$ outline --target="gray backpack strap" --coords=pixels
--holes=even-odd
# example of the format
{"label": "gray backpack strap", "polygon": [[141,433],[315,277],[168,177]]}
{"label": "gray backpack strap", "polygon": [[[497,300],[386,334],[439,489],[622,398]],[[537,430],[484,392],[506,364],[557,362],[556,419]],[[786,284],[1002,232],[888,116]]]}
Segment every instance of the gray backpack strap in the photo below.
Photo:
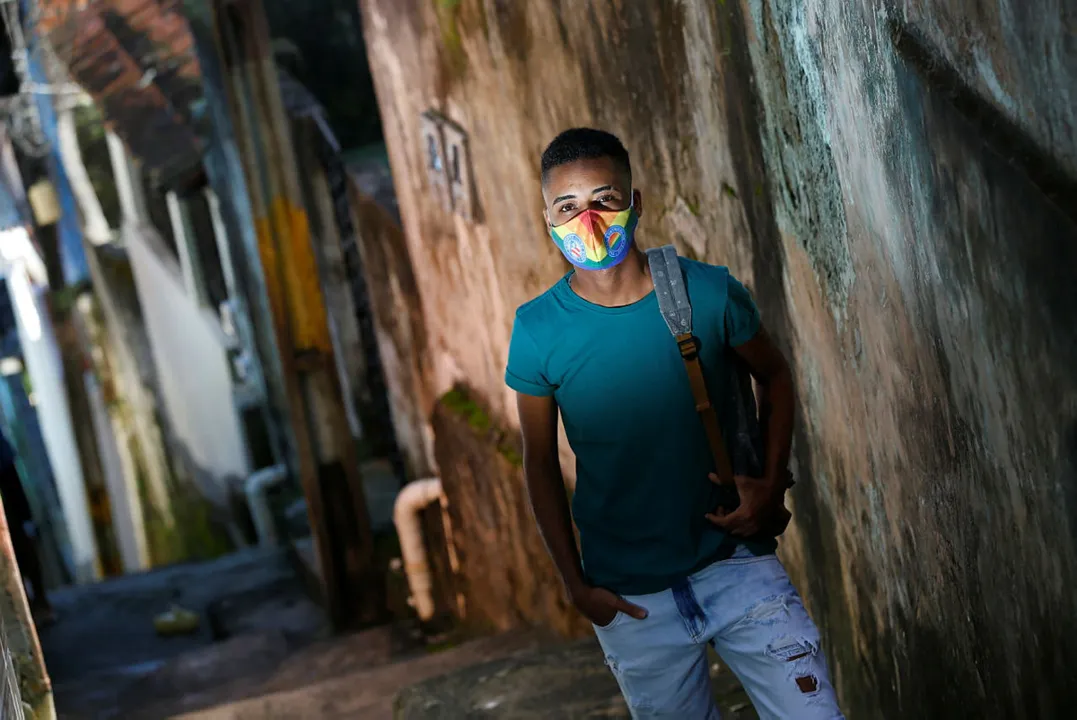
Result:
{"label": "gray backpack strap", "polygon": [[[728,350],[728,373],[725,399],[733,408],[726,408],[734,425],[731,429],[732,447],[727,447],[719,422],[716,409],[711,403],[695,339],[692,334],[692,311],[685,280],[676,249],[671,245],[646,251],[658,303],[665,322],[676,340],[685,365],[696,408],[703,424],[719,481],[732,496],[726,510],[731,510],[739,501],[735,488],[734,475],[761,476],[764,470],[763,446],[758,417],[758,409],[750,373],[745,362]],[[763,530],[764,535],[776,536],[784,532],[790,516],[784,505]]]}
{"label": "gray backpack strap", "polygon": [[668,327],[674,336],[681,336],[692,333],[692,311],[683,274],[676,248],[670,244],[663,247],[646,250],[652,278],[660,310]]}
{"label": "gray backpack strap", "polygon": [[692,314],[683,272],[676,250],[672,245],[647,251],[652,280],[662,315],[676,341],[685,366],[696,409],[701,419],[714,462],[717,476],[722,484],[732,486],[734,482],[734,472],[722,433],[716,410],[711,401],[699,356],[696,340],[692,333]]}

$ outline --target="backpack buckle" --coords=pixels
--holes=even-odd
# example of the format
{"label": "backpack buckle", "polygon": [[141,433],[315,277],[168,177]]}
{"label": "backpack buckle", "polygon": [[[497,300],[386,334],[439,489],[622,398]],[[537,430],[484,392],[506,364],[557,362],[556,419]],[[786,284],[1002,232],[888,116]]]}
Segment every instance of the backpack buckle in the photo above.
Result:
{"label": "backpack buckle", "polygon": [[677,337],[677,344],[683,359],[690,361],[698,358],[698,348],[696,338],[690,334],[685,334]]}

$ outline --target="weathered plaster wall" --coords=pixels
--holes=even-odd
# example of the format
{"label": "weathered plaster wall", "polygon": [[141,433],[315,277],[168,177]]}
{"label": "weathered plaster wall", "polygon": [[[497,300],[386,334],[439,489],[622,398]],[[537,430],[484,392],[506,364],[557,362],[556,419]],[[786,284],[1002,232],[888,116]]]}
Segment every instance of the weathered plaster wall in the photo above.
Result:
{"label": "weathered plaster wall", "polygon": [[582,636],[591,632],[590,624],[567,601],[553,563],[545,549],[529,508],[518,433],[506,433],[463,385],[447,393],[438,401],[433,418],[436,457],[450,518],[451,532],[459,569],[452,584],[462,599],[456,610],[472,628],[501,631],[534,626],[549,628],[564,636]]}
{"label": "weathered plaster wall", "polygon": [[177,263],[152,228],[127,225],[124,233],[156,366],[170,429],[187,471],[206,499],[221,508],[228,507],[230,491],[235,491],[251,471],[246,444],[233,398],[233,381],[226,351],[228,341],[212,311],[194,302],[188,295]]}
{"label": "weathered plaster wall", "polygon": [[372,323],[378,346],[393,429],[408,480],[431,476],[434,465],[433,439],[429,421],[432,399],[425,358],[427,344],[426,329],[411,261],[399,222],[369,191],[377,188],[364,187],[353,175],[352,198],[360,228],[358,240],[372,309]]}
{"label": "weathered plaster wall", "polygon": [[[427,337],[429,401],[463,380],[510,423],[515,413],[502,378],[513,308],[553,283],[564,266],[543,233],[537,174],[541,146],[565,126],[591,123],[617,132],[629,147],[645,201],[642,243],[677,242],[686,254],[728,265],[754,289],[767,324],[793,358],[800,396],[796,456],[795,523],[781,550],[826,637],[840,691],[850,717],[1056,717],[1076,698],[1068,678],[1077,650],[1069,589],[1077,578],[1077,395],[1075,334],[1077,235],[1072,200],[1077,172],[1077,45],[1073,11],[1057,0],[960,2],[777,0],[646,2],[365,0],[364,25]],[[468,223],[444,212],[426,181],[418,115],[435,107],[469,131],[480,222]]]}
{"label": "weathered plaster wall", "polygon": [[1065,28],[1077,18],[1056,2],[910,3],[892,11],[880,4],[752,1],[743,3],[750,58],[761,101],[762,143],[774,213],[759,213],[754,241],[777,245],[767,282],[757,286],[769,322],[778,324],[797,361],[802,408],[798,458],[805,481],[796,494],[799,525],[784,547],[817,617],[827,628],[849,706],[892,716],[1001,717],[1060,717],[1073,698],[1066,669],[1077,651],[1077,629],[1068,619],[1075,568],[1073,513],[1077,346],[1073,329],[1077,291],[1070,277],[1077,253],[1072,197],[1074,171],[1077,45]]}

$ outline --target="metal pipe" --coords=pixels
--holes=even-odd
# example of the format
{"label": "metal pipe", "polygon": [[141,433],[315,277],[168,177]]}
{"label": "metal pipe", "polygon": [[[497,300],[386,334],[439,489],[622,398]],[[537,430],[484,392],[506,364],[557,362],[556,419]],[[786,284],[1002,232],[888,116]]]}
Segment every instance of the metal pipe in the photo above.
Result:
{"label": "metal pipe", "polygon": [[403,563],[411,595],[409,602],[415,609],[421,621],[429,621],[434,615],[435,609],[432,589],[433,585],[418,513],[427,506],[442,499],[442,486],[439,478],[429,478],[415,481],[404,486],[397,496],[394,506],[394,520],[400,544]]}
{"label": "metal pipe", "polygon": [[278,543],[276,527],[268,500],[268,490],[282,483],[288,477],[288,471],[286,465],[281,464],[261,469],[250,476],[245,480],[244,489],[252,519],[260,547],[275,547]]}

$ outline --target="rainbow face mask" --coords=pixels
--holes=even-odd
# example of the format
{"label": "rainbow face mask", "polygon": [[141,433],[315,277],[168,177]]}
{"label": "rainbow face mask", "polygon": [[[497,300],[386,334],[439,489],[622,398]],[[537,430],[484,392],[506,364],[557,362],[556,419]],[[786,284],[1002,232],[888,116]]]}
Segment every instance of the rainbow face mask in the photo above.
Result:
{"label": "rainbow face mask", "polygon": [[638,212],[631,206],[623,211],[586,210],[560,226],[550,228],[551,237],[569,262],[578,268],[586,270],[601,270],[616,266],[626,257],[634,239],[634,232],[638,223]]}

